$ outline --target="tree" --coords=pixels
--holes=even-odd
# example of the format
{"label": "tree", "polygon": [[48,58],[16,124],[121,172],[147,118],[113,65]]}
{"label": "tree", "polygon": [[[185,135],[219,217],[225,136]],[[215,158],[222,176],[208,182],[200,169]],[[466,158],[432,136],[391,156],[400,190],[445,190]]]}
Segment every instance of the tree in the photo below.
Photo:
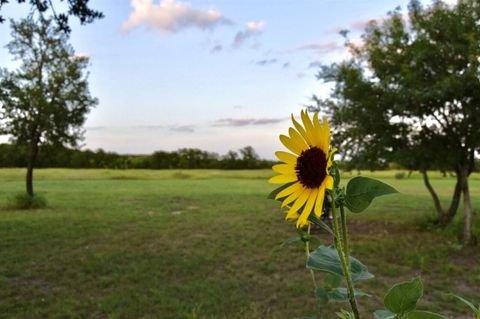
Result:
{"label": "tree", "polygon": [[[69,16],[76,16],[82,25],[90,23],[97,19],[100,19],[104,17],[103,13],[99,11],[91,9],[88,5],[89,0],[67,0],[68,6],[68,10],[65,12],[57,13],[51,0],[29,0],[33,12],[35,10],[42,15],[48,11],[51,11],[55,19],[60,30],[69,33],[71,30],[68,23],[69,21]],[[9,0],[0,0],[0,11],[3,5],[9,3]],[[27,0],[13,0],[13,2],[21,3],[25,3]],[[4,23],[4,18],[0,15],[0,23]],[[59,0],[62,2],[65,0]]]}
{"label": "tree", "polygon": [[16,59],[21,61],[21,65],[15,72],[4,69],[0,70],[0,134],[8,134],[16,144],[24,145],[27,150],[27,165],[26,190],[29,195],[33,197],[33,172],[39,149],[39,145],[44,144],[68,146],[75,146],[83,134],[82,126],[90,109],[97,104],[97,100],[90,95],[87,82],[88,74],[84,71],[88,64],[88,58],[81,56],[76,56],[72,47],[68,42],[68,35],[61,31],[48,20],[40,18],[37,22],[30,18],[19,22],[12,22],[12,40],[7,46],[9,51]]}
{"label": "tree", "polygon": [[[472,211],[468,183],[468,177],[474,169],[475,154],[480,148],[480,60],[480,2],[473,0],[459,0],[456,6],[449,6],[440,1],[435,1],[431,6],[423,7],[419,1],[410,1],[407,19],[398,7],[382,22],[371,21],[362,36],[363,43],[355,46],[347,37],[346,44],[352,56],[349,60],[323,67],[318,76],[321,80],[335,83],[331,96],[326,99],[316,99],[320,108],[331,113],[333,126],[337,129],[335,139],[340,142],[345,156],[357,164],[369,163],[373,166],[383,166],[393,159],[409,168],[420,170],[434,202],[440,224],[447,224],[452,220],[458,208],[462,193],[464,205],[464,242],[471,242]],[[456,184],[449,209],[443,209],[438,196],[429,181],[427,172],[430,168],[454,171],[456,176]]]}
{"label": "tree", "polygon": [[239,150],[240,157],[241,155],[241,160],[243,163],[243,168],[255,168],[259,163],[259,157],[252,146],[246,146]]}

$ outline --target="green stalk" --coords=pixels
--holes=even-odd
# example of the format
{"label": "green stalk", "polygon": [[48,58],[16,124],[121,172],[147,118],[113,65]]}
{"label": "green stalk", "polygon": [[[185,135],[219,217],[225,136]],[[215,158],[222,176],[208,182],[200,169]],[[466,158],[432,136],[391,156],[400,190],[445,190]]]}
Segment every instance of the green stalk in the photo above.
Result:
{"label": "green stalk", "polygon": [[343,271],[347,284],[348,295],[350,304],[353,312],[356,319],[360,319],[360,317],[354,293],[352,276],[351,275],[350,263],[349,256],[346,250],[348,250],[348,234],[346,231],[346,218],[342,207],[341,205],[342,219],[342,235],[340,232],[340,226],[338,222],[338,218],[337,211],[335,205],[335,199],[332,194],[332,203],[333,224],[335,236],[334,237],[335,246],[339,255]]}
{"label": "green stalk", "polygon": [[[347,257],[350,256],[349,249],[349,238],[348,234],[347,221],[345,212],[344,207],[343,205],[340,206],[341,222],[342,229],[343,243],[343,248],[344,252]],[[347,260],[349,268],[350,268],[350,260],[348,257]]]}
{"label": "green stalk", "polygon": [[[316,296],[316,294],[317,286],[315,276],[313,269],[310,269],[310,272],[313,283],[315,289],[314,292]],[[307,262],[310,255],[309,240],[305,241],[305,247]],[[310,235],[311,228],[311,224],[309,222],[308,227],[308,235]]]}

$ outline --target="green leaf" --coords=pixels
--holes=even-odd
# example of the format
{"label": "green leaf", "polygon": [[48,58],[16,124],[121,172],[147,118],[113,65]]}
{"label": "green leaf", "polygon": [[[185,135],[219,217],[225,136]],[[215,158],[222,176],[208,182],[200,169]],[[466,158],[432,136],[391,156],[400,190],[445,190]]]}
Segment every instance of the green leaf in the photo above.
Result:
{"label": "green leaf", "polygon": [[336,312],[336,315],[341,319],[355,319],[355,316],[352,312],[341,309],[341,312]]}
{"label": "green leaf", "polygon": [[394,285],[387,293],[384,299],[384,303],[386,308],[391,311],[397,314],[401,314],[415,310],[418,300],[422,297],[423,293],[423,286],[421,281],[418,277],[409,282],[405,282]]}
{"label": "green leaf", "polygon": [[387,310],[376,310],[374,313],[374,319],[393,319],[397,316],[395,314]]}
{"label": "green leaf", "polygon": [[[348,292],[347,288],[335,288],[333,289],[327,293],[329,300],[336,301],[347,301],[348,299]],[[354,289],[354,293],[355,297],[359,297],[370,296],[370,295],[358,289]]]}
{"label": "green leaf", "polygon": [[329,300],[328,291],[328,290],[322,287],[318,287],[316,290],[316,295],[317,301],[319,304],[320,305],[327,305]]}
{"label": "green leaf", "polygon": [[283,247],[297,242],[301,242],[302,241],[301,237],[297,236],[293,236],[295,237],[291,237],[287,239],[281,243],[280,247]]}
{"label": "green leaf", "polygon": [[442,315],[426,311],[422,311],[416,310],[415,311],[409,312],[407,316],[407,319],[446,319],[448,318]]}
{"label": "green leaf", "polygon": [[291,185],[295,183],[296,182],[292,182],[283,185],[273,190],[267,197],[267,199],[274,199],[275,201],[275,198],[279,192],[280,193],[283,190],[290,186]]}
{"label": "green leaf", "polygon": [[340,173],[338,169],[337,163],[335,162],[333,162],[329,172],[332,177],[333,177],[334,183],[334,188],[336,188],[339,186],[340,182]]}
{"label": "green leaf", "polygon": [[346,190],[345,204],[350,211],[354,213],[359,213],[366,209],[370,204],[374,198],[380,196],[399,192],[396,189],[380,181],[366,177],[359,176],[355,177],[348,182]]}
{"label": "green leaf", "polygon": [[311,214],[308,218],[308,220],[321,228],[329,233],[333,236],[334,236],[334,233],[332,229],[324,222],[320,219]]}
{"label": "green leaf", "polygon": [[[329,273],[340,276],[343,278],[344,276],[338,253],[334,247],[321,245],[314,251],[310,255],[307,261],[307,268]],[[350,256],[351,269],[353,281],[365,280],[373,278],[373,274],[369,273],[367,267],[355,258]]]}
{"label": "green leaf", "polygon": [[480,313],[480,307],[477,309],[473,303],[467,300],[460,296],[452,294],[453,296],[466,305],[476,314]]}
{"label": "green leaf", "polygon": [[324,280],[324,285],[330,290],[334,288],[336,288],[340,286],[342,279],[342,277],[334,274],[328,273],[327,273]]}
{"label": "green leaf", "polygon": [[[347,288],[335,288],[331,289],[328,287],[319,287],[316,291],[317,302],[321,305],[326,305],[330,301],[339,302],[343,302],[348,301],[348,292]],[[369,296],[370,295],[358,289],[354,289],[354,293],[356,297]]]}

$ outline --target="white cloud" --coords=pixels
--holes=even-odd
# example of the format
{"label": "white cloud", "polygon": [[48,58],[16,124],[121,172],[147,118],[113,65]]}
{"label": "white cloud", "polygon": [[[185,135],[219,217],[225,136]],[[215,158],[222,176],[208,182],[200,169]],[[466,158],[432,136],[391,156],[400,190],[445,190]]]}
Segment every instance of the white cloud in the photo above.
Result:
{"label": "white cloud", "polygon": [[262,20],[263,21],[251,21],[246,23],[245,28],[243,31],[239,31],[235,36],[233,43],[233,47],[237,48],[243,45],[244,42],[249,38],[257,36],[262,33],[265,27],[266,23]]}
{"label": "white cloud", "polygon": [[127,21],[122,26],[122,31],[128,31],[141,25],[145,25],[150,28],[156,29],[168,33],[175,33],[187,28],[212,29],[223,24],[231,24],[230,20],[226,19],[221,12],[215,9],[211,9],[201,10],[193,8],[187,3],[176,0],[162,0],[157,4],[152,0],[131,0],[132,11]]}

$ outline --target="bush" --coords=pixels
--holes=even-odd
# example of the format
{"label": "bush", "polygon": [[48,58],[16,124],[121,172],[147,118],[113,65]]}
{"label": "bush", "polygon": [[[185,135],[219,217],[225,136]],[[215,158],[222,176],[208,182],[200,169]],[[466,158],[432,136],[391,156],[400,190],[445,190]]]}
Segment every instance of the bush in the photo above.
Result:
{"label": "bush", "polygon": [[394,174],[394,178],[397,179],[404,179],[406,175],[405,172],[397,172]]}
{"label": "bush", "polygon": [[26,193],[18,193],[12,200],[12,202],[11,207],[15,209],[37,209],[44,208],[47,206],[47,202],[46,198],[40,195],[35,195],[32,197],[30,196]]}

